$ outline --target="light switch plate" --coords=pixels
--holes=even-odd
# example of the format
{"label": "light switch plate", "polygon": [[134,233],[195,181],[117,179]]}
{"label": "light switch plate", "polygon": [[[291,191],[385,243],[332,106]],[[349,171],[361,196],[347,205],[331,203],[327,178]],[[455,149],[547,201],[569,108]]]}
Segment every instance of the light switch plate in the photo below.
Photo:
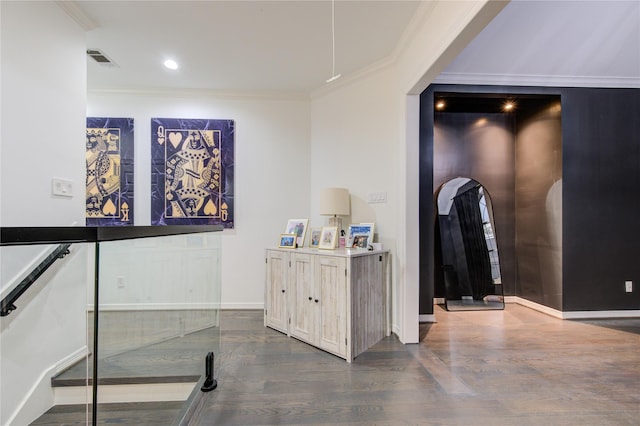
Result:
{"label": "light switch plate", "polygon": [[375,203],[386,203],[387,201],[387,193],[385,192],[375,192],[373,193],[369,193],[367,199],[368,204]]}
{"label": "light switch plate", "polygon": [[66,197],[73,197],[73,181],[68,179],[56,178],[52,178],[52,195]]}

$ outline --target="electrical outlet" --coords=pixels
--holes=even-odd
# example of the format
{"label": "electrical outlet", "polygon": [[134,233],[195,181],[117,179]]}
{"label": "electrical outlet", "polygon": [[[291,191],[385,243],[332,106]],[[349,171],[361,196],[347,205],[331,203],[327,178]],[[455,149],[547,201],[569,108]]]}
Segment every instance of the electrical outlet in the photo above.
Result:
{"label": "electrical outlet", "polygon": [[118,276],[117,279],[117,288],[121,288],[120,289],[124,288],[124,277],[122,276]]}
{"label": "electrical outlet", "polygon": [[628,292],[632,292],[633,290],[633,282],[628,280],[626,281],[625,282],[625,291]]}

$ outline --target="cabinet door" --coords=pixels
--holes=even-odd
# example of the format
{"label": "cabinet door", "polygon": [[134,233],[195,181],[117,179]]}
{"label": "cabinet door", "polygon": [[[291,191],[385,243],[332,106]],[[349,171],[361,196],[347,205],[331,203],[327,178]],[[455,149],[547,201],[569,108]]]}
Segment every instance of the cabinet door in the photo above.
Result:
{"label": "cabinet door", "polygon": [[346,356],[346,340],[347,316],[346,302],[347,298],[346,279],[346,263],[344,258],[325,256],[317,256],[315,276],[316,281],[314,303],[318,304],[318,315],[316,336],[318,340],[317,345],[321,348],[342,356]]}
{"label": "cabinet door", "polygon": [[273,250],[267,250],[266,290],[265,321],[266,325],[279,330],[288,334],[287,292],[289,269],[289,253],[285,253]]}
{"label": "cabinet door", "polygon": [[311,255],[294,253],[292,259],[290,274],[289,294],[290,320],[290,335],[310,343],[314,343],[313,335],[314,331],[315,314],[315,307],[313,289],[313,264]]}

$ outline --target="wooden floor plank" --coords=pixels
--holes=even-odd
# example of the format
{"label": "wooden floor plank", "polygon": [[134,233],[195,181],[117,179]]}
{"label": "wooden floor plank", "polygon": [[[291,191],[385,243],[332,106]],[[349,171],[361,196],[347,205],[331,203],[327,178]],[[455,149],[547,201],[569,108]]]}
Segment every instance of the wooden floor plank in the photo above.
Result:
{"label": "wooden floor plank", "polygon": [[[220,350],[216,355],[217,390],[202,395],[189,425],[411,425],[538,426],[639,425],[640,419],[640,319],[576,321],[563,321],[518,305],[508,304],[504,311],[448,312],[436,307],[435,324],[420,324],[420,344],[404,345],[393,336],[387,337],[359,356],[351,363],[263,326],[263,311],[224,311],[221,320]],[[157,425],[169,424],[167,407],[147,406],[140,421],[135,420],[133,410],[115,413],[110,423],[145,424],[145,418],[153,418]],[[63,421],[62,413],[57,413],[56,421],[42,424],[82,424]],[[107,411],[101,424],[107,424]]]}
{"label": "wooden floor plank", "polygon": [[508,305],[505,311],[452,312],[436,309],[436,324],[421,324],[421,343],[416,345],[403,345],[394,337],[388,337],[361,355],[351,364],[262,326],[254,319],[255,331],[243,333],[244,340],[228,334],[223,328],[221,352],[231,351],[235,354],[219,367],[219,389],[205,396],[190,425],[260,425],[290,424],[397,425],[638,425],[640,411],[640,335],[630,331],[639,330],[640,320],[630,319],[600,324],[596,322],[562,321],[517,305]]}

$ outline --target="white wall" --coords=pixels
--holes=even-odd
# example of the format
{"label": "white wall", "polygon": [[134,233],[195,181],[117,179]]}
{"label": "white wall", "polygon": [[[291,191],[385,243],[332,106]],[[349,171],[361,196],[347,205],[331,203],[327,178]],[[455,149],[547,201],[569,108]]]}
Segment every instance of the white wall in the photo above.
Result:
{"label": "white wall", "polygon": [[104,117],[134,117],[135,171],[134,220],[136,225],[150,225],[150,119],[154,117],[175,118],[235,119],[235,229],[223,231],[222,241],[222,308],[262,308],[264,300],[264,249],[277,244],[279,234],[284,231],[288,218],[309,218],[309,165],[310,159],[309,142],[309,100],[295,97],[267,98],[259,96],[227,96],[194,92],[153,93],[91,92],[88,96],[87,116]]}
{"label": "white wall", "polygon": [[[417,256],[406,234],[417,232],[417,211],[406,209],[418,195],[407,176],[417,176],[416,127],[415,99],[406,95],[419,93],[448,62],[502,6],[485,7],[486,1],[424,3],[406,38],[388,63],[371,73],[340,81],[329,91],[316,95],[311,103],[305,99],[218,96],[214,94],[178,93],[91,93],[89,106],[85,108],[86,67],[84,33],[51,2],[2,2],[2,68],[1,191],[0,222],[1,226],[82,224],[84,220],[84,153],[77,148],[83,146],[85,115],[134,117],[136,125],[135,216],[137,225],[149,224],[149,121],[151,117],[226,118],[236,119],[236,230],[224,232],[222,268],[224,307],[262,307],[264,282],[264,247],[274,245],[288,218],[311,217],[310,226],[323,225],[314,196],[323,186],[347,186],[353,194],[352,222],[375,221],[379,240],[394,251],[394,327],[404,342],[417,341],[417,282],[409,282],[406,278],[416,279]],[[43,382],[32,379],[32,373],[12,369],[7,374],[4,362],[12,357],[2,353],[2,424],[17,411],[7,412],[6,407],[17,407],[26,391]],[[74,334],[65,353],[71,354],[85,342],[74,342],[76,333],[65,316],[83,312],[87,294],[79,291],[74,308],[56,312],[59,320],[52,329]],[[74,183],[73,199],[61,199],[50,196],[51,177],[70,178]],[[387,204],[370,205],[365,202],[368,192],[387,192]],[[57,347],[47,370],[39,367],[41,379],[60,362]],[[46,320],[47,311],[41,309],[34,317]],[[5,387],[7,378],[12,379],[10,396]],[[47,299],[46,306],[64,306]],[[37,310],[35,304],[21,314]],[[26,418],[25,409],[16,418]],[[27,347],[38,347],[31,340]],[[3,349],[6,331],[3,327]]]}
{"label": "white wall", "polygon": [[[311,199],[311,210],[314,218],[324,223],[326,219],[319,216],[319,194],[323,187],[346,187],[351,195],[351,217],[342,219],[345,230],[349,223],[375,222],[376,242],[382,242],[385,249],[391,250],[393,269],[399,264],[396,256],[399,233],[398,213],[404,212],[403,200],[399,195],[398,178],[401,166],[398,136],[401,132],[401,110],[393,99],[391,88],[392,75],[390,69],[386,68],[313,100],[311,111],[312,120],[311,143],[312,164],[311,193],[317,195]],[[387,194],[387,203],[367,203],[368,193],[383,192]],[[394,331],[397,332],[397,309],[392,309]],[[396,300],[394,293],[391,299]]]}
{"label": "white wall", "polygon": [[[0,4],[1,79],[0,182],[0,222],[1,226],[64,226],[84,224],[84,144],[86,95],[85,33],[53,2],[4,2]],[[86,250],[76,247],[72,253],[46,273],[18,302],[18,310],[0,320],[0,424],[27,424],[49,408],[53,400],[49,378],[60,364],[86,350],[85,325],[86,283]],[[51,196],[51,181],[53,177],[71,179],[74,185],[73,198],[58,198]],[[0,252],[2,264],[23,265],[30,261],[5,246]]]}
{"label": "white wall", "polygon": [[[419,255],[417,248],[419,225],[417,208],[419,159],[417,155],[418,137],[419,103],[414,95],[419,95],[458,52],[504,7],[504,3],[471,2],[431,2],[422,4],[392,58],[372,68],[370,73],[341,81],[314,94],[311,105],[311,149],[312,155],[311,194],[317,194],[320,189],[327,186],[341,186],[350,189],[353,203],[352,222],[375,220],[377,239],[392,251],[393,266],[392,285],[392,328],[404,343],[418,342]],[[387,204],[366,204],[368,192],[387,192]],[[312,212],[317,212],[317,201],[312,199]],[[336,164],[332,169],[326,164]]]}
{"label": "white wall", "polygon": [[[236,229],[223,236],[222,307],[261,308],[263,303],[264,268],[260,268],[264,248],[273,244],[287,218],[310,217],[310,227],[322,226],[327,220],[319,215],[317,195],[323,187],[346,186],[352,194],[352,215],[345,222],[375,222],[377,239],[393,252],[393,328],[405,342],[418,341],[418,271],[417,234],[418,226],[417,195],[418,159],[416,155],[418,140],[418,117],[415,111],[407,112],[408,105],[414,109],[419,106],[414,96],[408,100],[407,95],[420,93],[430,82],[505,4],[476,1],[424,3],[394,56],[374,70],[339,81],[315,94],[311,103],[303,99],[284,98],[279,100],[247,96],[232,97],[194,91],[176,93],[90,92],[87,115],[129,117],[135,118],[135,194],[136,225],[149,224],[149,121],[151,117],[218,118],[236,119]],[[369,192],[386,192],[387,203],[367,204]]]}
{"label": "white wall", "polygon": [[[2,2],[1,49],[1,84],[0,183],[1,187],[0,224],[4,226],[68,226],[75,222],[80,226],[84,225],[84,194],[85,190],[84,153],[76,148],[84,146],[85,123],[83,117],[85,108],[86,66],[84,32],[61,10],[53,2]],[[51,181],[53,177],[69,179],[74,183],[73,198],[51,196]]]}

